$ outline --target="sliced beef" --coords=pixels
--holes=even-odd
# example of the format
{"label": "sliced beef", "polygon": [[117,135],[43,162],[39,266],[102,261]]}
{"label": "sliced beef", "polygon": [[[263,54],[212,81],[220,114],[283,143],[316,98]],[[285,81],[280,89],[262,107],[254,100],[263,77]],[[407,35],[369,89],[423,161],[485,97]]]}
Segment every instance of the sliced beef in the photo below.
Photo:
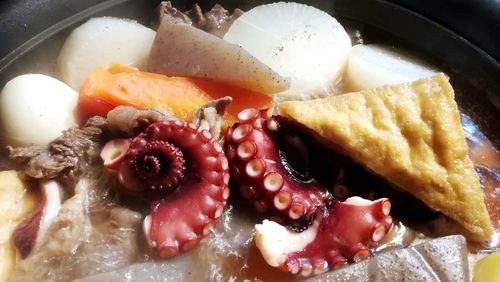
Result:
{"label": "sliced beef", "polygon": [[177,20],[181,22],[183,22],[187,24],[192,25],[192,22],[190,18],[187,14],[180,11],[177,8],[173,7],[170,1],[162,1],[158,6],[155,11],[155,15],[153,18],[152,28],[156,30],[158,27],[161,20],[164,15],[168,15]]}
{"label": "sliced beef", "polygon": [[192,123],[200,130],[208,130],[211,134],[214,139],[221,141],[221,134],[220,136],[223,120],[222,116],[224,115],[227,106],[232,102],[232,97],[226,96],[210,102],[200,108],[195,114],[193,118]]}
{"label": "sliced beef", "polygon": [[[153,109],[140,110],[127,106],[119,106],[108,113],[107,118],[108,125],[111,131],[116,135],[123,137],[133,137],[144,130],[151,123],[159,121],[177,119],[173,116]],[[201,130],[208,130],[212,135],[214,139],[219,139],[223,120],[222,118],[228,105],[232,102],[232,98],[227,96],[209,102],[200,108],[195,114],[193,118],[192,123]]]}
{"label": "sliced beef", "polygon": [[243,14],[243,11],[239,9],[235,9],[232,14],[231,14],[219,4],[215,4],[211,10],[207,12],[203,13],[203,12],[197,3],[191,10],[186,12],[193,22],[193,26],[215,35],[222,38],[232,24],[237,18]]}
{"label": "sliced beef", "polygon": [[[29,177],[42,180],[57,179],[67,186],[74,186],[83,172],[90,167],[95,166],[102,168],[101,160],[99,154],[101,147],[108,139],[118,137],[134,137],[152,122],[176,119],[173,116],[153,109],[140,110],[126,106],[119,106],[108,113],[107,119],[95,116],[89,119],[82,128],[74,127],[64,131],[62,135],[46,145],[36,145],[25,147],[7,147],[10,153],[9,157],[20,165],[20,171]],[[222,117],[226,107],[231,101],[231,97],[225,97],[209,103],[198,110],[194,122],[197,126],[210,131],[215,139],[219,138],[222,124]]]}
{"label": "sliced beef", "polygon": [[222,38],[234,21],[245,12],[239,9],[235,9],[233,13],[229,13],[224,7],[218,4],[214,5],[211,10],[207,12],[203,12],[199,5],[195,4],[193,8],[183,13],[172,6],[170,1],[164,1],[159,6],[157,10],[158,15],[154,24],[155,29],[161,21],[162,16],[168,15],[178,20],[191,25],[221,38]]}
{"label": "sliced beef", "polygon": [[110,128],[118,134],[124,137],[132,137],[136,135],[144,129],[150,124],[157,121],[168,120],[176,119],[171,115],[152,109],[138,110],[132,107],[126,106],[119,106],[114,109],[108,113],[107,118],[108,124]]}
{"label": "sliced beef", "polygon": [[62,135],[46,145],[38,145],[14,148],[8,147],[10,158],[16,161],[20,164],[22,172],[30,177],[38,179],[52,179],[62,175],[64,182],[71,182],[78,178],[81,169],[88,165],[91,159],[99,153],[100,143],[107,131],[107,123],[105,119],[101,117],[91,117],[82,128],[74,127],[64,131]]}

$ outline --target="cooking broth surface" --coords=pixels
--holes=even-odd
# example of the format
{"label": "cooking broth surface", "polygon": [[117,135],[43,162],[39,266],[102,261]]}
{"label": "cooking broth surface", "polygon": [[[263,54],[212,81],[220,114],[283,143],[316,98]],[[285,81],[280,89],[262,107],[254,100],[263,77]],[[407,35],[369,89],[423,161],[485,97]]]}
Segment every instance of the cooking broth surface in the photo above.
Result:
{"label": "cooking broth surface", "polygon": [[[137,264],[105,273],[80,279],[83,281],[103,280],[110,281],[126,279],[132,281],[161,280],[166,277],[172,281],[196,281],[201,280],[226,281],[230,280],[239,281],[246,279],[254,281],[288,281],[302,278],[297,278],[267,265],[252,241],[254,224],[260,223],[263,217],[255,212],[252,207],[237,195],[238,191],[232,190],[230,208],[226,212],[220,225],[214,230],[212,235],[204,239],[196,249],[170,260],[162,261],[152,261],[147,254],[147,249],[143,248],[144,255],[133,258],[133,262]],[[475,164],[485,190],[485,201],[492,220],[496,229],[495,239],[487,246],[475,246],[473,249],[488,252],[500,250],[500,155],[495,146],[498,146],[498,132],[491,133],[490,126],[483,126],[491,117],[490,111],[486,112],[486,119],[477,114],[476,105],[468,105],[470,98],[461,99],[473,90],[459,86],[457,100],[463,111],[468,114],[474,112],[473,119],[478,121],[479,126],[464,114],[462,120],[470,150],[470,156]],[[379,31],[371,33],[370,28],[355,24],[347,27],[354,42],[380,42],[393,44],[393,39],[382,36],[380,41],[373,37]],[[405,219],[401,218],[402,223],[398,224],[403,232],[394,237],[394,241],[386,243],[388,249],[392,250],[412,243],[415,237],[413,232],[404,225]],[[0,157],[0,169],[4,170],[14,168],[13,164],[9,161],[4,150]],[[35,70],[51,74],[53,66],[41,65],[37,63]],[[429,218],[420,218],[419,221],[433,220],[433,214],[428,214]],[[95,273],[87,272],[90,276],[103,271],[95,268]],[[341,83],[336,91],[345,92]],[[76,279],[81,277],[69,275],[66,279]],[[365,31],[369,35],[366,39],[362,38]],[[447,230],[441,230],[443,236]],[[486,128],[483,135],[481,128]],[[379,247],[377,251],[385,251]],[[485,136],[491,136],[491,141]],[[461,100],[466,101],[462,106]],[[436,237],[439,233],[431,235]]]}

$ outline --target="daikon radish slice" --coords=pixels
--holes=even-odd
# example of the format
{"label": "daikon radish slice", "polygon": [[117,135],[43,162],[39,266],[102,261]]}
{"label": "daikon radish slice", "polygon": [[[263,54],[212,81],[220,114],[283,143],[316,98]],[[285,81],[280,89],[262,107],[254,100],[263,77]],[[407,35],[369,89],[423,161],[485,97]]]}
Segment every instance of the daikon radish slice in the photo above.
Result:
{"label": "daikon radish slice", "polygon": [[352,48],[348,60],[345,76],[345,83],[347,91],[357,91],[374,88],[384,85],[397,84],[412,81],[429,76],[438,72],[411,57],[402,55],[390,49],[375,45],[369,45],[357,45]]}
{"label": "daikon radish slice", "polygon": [[69,36],[65,42],[59,55],[57,63],[58,69],[62,80],[76,90],[78,90],[86,77],[92,70],[98,67],[107,67],[112,63],[118,63],[129,66],[141,68],[148,57],[156,32],[132,20],[108,17],[102,17],[91,19],[74,30]]}
{"label": "daikon radish slice", "polygon": [[339,22],[327,13],[313,7],[304,4],[281,2],[259,6],[245,13],[236,20],[225,35],[224,40],[241,46],[282,76],[291,78],[291,84],[289,89],[279,95],[290,95],[305,98],[311,96],[323,96],[331,90],[337,80],[341,77],[351,46],[350,38]]}

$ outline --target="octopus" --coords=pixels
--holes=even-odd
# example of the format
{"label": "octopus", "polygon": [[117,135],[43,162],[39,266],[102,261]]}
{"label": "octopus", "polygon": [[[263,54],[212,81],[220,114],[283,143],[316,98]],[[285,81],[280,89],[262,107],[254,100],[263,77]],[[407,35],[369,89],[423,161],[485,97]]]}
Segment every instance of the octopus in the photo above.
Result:
{"label": "octopus", "polygon": [[195,125],[178,120],[165,120],[152,123],[132,139],[115,139],[107,142],[101,152],[105,167],[116,174],[124,193],[150,199],[150,213],[143,221],[144,234],[154,256],[161,259],[175,256],[196,246],[201,238],[209,235],[217,220],[223,213],[230,195],[228,162],[222,147],[207,130],[198,130]]}
{"label": "octopus", "polygon": [[[231,180],[238,183],[242,196],[252,201],[257,211],[264,213],[269,212],[278,220],[289,219],[296,223],[300,223],[312,217],[317,208],[330,201],[331,195],[319,184],[309,180],[303,181],[299,179],[300,175],[288,163],[282,150],[277,150],[276,143],[285,141],[277,135],[279,124],[276,119],[264,120],[266,110],[259,111],[250,107],[237,115],[239,122],[226,134],[226,152],[231,164]],[[277,142],[273,141],[280,138]]]}
{"label": "octopus", "polygon": [[251,108],[242,111],[237,115],[238,121],[227,133],[225,140],[226,154],[229,161],[232,187],[239,190],[244,198],[252,202],[256,210],[269,216],[274,221],[266,220],[256,226],[255,242],[267,263],[288,272],[305,276],[318,274],[341,267],[351,262],[356,262],[372,256],[372,251],[389,231],[394,223],[390,215],[391,203],[389,199],[383,198],[372,201],[357,196],[338,201],[347,194],[345,186],[339,184],[332,187],[325,187],[304,169],[296,170],[297,164],[308,163],[305,145],[297,138],[290,135],[284,127],[279,116],[268,117],[268,109],[259,110]]}

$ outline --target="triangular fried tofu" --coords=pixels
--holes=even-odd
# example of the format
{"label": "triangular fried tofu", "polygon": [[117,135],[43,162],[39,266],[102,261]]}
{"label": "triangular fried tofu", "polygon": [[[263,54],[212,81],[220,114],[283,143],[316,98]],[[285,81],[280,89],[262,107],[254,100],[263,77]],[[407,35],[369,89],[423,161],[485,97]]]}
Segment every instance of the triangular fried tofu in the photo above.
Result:
{"label": "triangular fried tofu", "polygon": [[278,112],[283,116],[295,121],[314,131],[327,142],[340,149],[359,163],[425,202],[430,208],[442,212],[462,225],[473,240],[486,241],[492,236],[492,228],[490,219],[486,209],[478,176],[468,155],[468,148],[461,125],[459,113],[454,98],[454,91],[443,73],[431,77],[400,85],[388,86],[321,99],[305,101],[288,101],[277,105]]}

